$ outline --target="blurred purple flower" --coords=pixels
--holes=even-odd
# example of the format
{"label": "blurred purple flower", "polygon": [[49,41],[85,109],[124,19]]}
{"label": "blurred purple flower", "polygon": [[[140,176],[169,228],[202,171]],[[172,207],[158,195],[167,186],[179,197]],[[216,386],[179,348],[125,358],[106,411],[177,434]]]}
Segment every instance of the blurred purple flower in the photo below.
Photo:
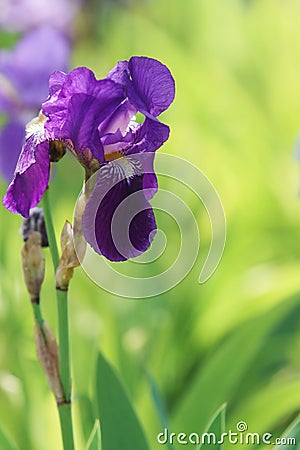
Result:
{"label": "blurred purple flower", "polygon": [[26,32],[37,27],[53,24],[54,27],[64,33],[68,33],[71,24],[78,9],[80,4],[80,0],[1,0],[1,6],[0,27],[11,32]]}
{"label": "blurred purple flower", "polygon": [[[57,140],[62,141],[76,157],[85,168],[87,178],[97,171],[97,179],[86,205],[82,222],[84,236],[95,251],[113,261],[121,261],[142,253],[148,248],[156,228],[154,213],[148,200],[153,196],[157,189],[157,181],[153,167],[154,153],[169,137],[169,127],[158,121],[156,117],[169,107],[174,98],[175,88],[172,76],[168,68],[156,60],[144,57],[133,57],[128,61],[122,61],[109,73],[106,79],[96,80],[94,74],[88,69],[83,67],[75,69],[68,75],[61,72],[54,73],[50,79],[49,89],[50,95],[48,100],[43,104],[44,124],[33,133],[30,132],[20,156],[13,180],[3,201],[5,207],[11,211],[28,217],[29,209],[38,204],[48,184],[50,160],[49,153],[50,146],[49,142]],[[136,199],[140,210],[132,219],[125,213],[124,222],[117,224],[121,234],[128,230],[130,242],[124,236],[123,245],[116,245],[111,226],[114,213],[121,202],[132,194],[137,194]],[[139,111],[146,117],[142,124],[134,123],[134,116]],[[147,158],[138,158],[145,153]]]}
{"label": "blurred purple flower", "polygon": [[70,42],[58,31],[50,27],[41,27],[30,32],[20,40],[12,51],[0,50],[0,114],[5,114],[8,120],[0,132],[0,170],[3,177],[7,180],[11,179],[25,136],[25,125],[32,117],[38,113],[42,101],[47,98],[49,76],[55,69],[68,70],[70,54]]}

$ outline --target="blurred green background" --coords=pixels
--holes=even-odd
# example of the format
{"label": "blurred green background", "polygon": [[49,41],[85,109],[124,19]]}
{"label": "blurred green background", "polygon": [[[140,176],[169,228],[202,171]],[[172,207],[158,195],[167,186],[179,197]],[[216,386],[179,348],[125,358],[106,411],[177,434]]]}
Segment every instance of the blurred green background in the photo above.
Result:
{"label": "blurred green background", "polygon": [[[129,392],[153,450],[162,448],[155,439],[161,428],[151,397],[145,369],[151,372],[166,402],[173,432],[202,432],[215,410],[224,402],[228,404],[227,427],[234,430],[240,419],[247,422],[249,431],[279,435],[300,411],[300,385],[299,218],[299,174],[295,150],[300,124],[300,2],[296,0],[158,0],[118,2],[94,0],[86,3],[78,16],[72,66],[87,65],[101,78],[120,60],[135,55],[145,55],[161,60],[169,67],[176,81],[176,101],[161,119],[171,127],[171,136],[162,151],[180,156],[195,164],[206,174],[219,192],[227,218],[227,244],[221,263],[213,277],[203,286],[196,282],[211,239],[206,213],[190,193],[185,199],[199,220],[202,243],[199,259],[188,277],[171,291],[153,299],[131,300],[114,297],[93,284],[81,269],[77,269],[71,285],[70,306],[75,431],[78,448],[83,448],[93,424],[90,400],[93,392],[96,355],[99,347],[117,369]],[[0,227],[0,418],[2,427],[22,450],[58,450],[61,444],[55,404],[35,355],[31,306],[24,286],[20,260],[21,238],[19,234],[20,217],[12,215],[2,207]],[[58,236],[66,218],[71,219],[75,202],[80,191],[83,173],[71,157],[65,157],[58,166],[51,187],[51,202]],[[42,308],[48,323],[56,330],[56,309],[51,262],[47,251],[47,276],[42,292]],[[179,238],[178,230],[171,228],[166,232],[172,246]],[[167,223],[162,214],[158,219],[162,227]],[[7,187],[1,183],[1,197]]]}

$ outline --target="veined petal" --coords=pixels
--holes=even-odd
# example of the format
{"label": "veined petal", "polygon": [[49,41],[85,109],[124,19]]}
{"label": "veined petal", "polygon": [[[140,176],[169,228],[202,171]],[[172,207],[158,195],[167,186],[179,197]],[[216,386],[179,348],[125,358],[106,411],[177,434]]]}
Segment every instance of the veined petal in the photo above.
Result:
{"label": "veined petal", "polygon": [[80,155],[84,150],[89,149],[97,160],[103,163],[104,159],[104,153],[97,126],[98,124],[98,116],[101,112],[101,106],[94,97],[84,94],[74,94],[69,102],[67,115],[65,123],[58,138],[64,138],[70,140],[77,154]]}
{"label": "veined petal", "polygon": [[154,196],[158,189],[158,183],[156,175],[154,171],[154,164],[155,152],[146,152],[138,156],[142,166],[143,176],[143,188],[146,199],[149,200]]}
{"label": "veined petal", "polygon": [[129,101],[135,108],[147,116],[149,114],[154,117],[156,117],[168,108],[174,99],[175,93],[175,82],[168,68],[160,62],[152,58],[140,56],[135,56],[128,61],[120,61],[113,70],[109,72],[108,77],[121,84],[125,87]]}
{"label": "veined petal", "polygon": [[52,138],[61,138],[61,130],[65,123],[67,115],[69,102],[74,94],[92,94],[92,87],[95,85],[96,81],[95,77],[92,71],[84,67],[79,67],[72,70],[69,74],[65,74],[62,72],[54,72],[50,78],[49,83],[49,98],[42,105],[42,111],[44,115],[48,117],[45,127],[47,131]]}
{"label": "veined petal", "polygon": [[129,85],[128,90],[129,101],[138,108],[141,112],[144,104],[147,112],[148,111],[155,117],[157,116],[168,108],[174,99],[175,93],[175,82],[168,68],[157,60],[151,58],[141,57],[132,57],[129,61],[129,69],[132,81]]}
{"label": "veined petal", "polygon": [[[125,166],[132,164],[124,158],[120,158],[124,161],[117,160],[104,166],[99,170],[96,185],[87,203],[83,217],[83,230],[85,238],[95,251],[112,261],[123,261],[137,256],[147,250],[154,236],[156,225],[154,214],[150,204],[146,199],[143,190],[143,176],[133,167]],[[122,211],[116,211],[119,206]],[[130,174],[132,169],[132,176],[125,176]],[[123,200],[127,203],[122,205]]]}
{"label": "veined petal", "polygon": [[99,80],[98,85],[99,90],[94,96],[87,94],[74,94],[69,101],[66,121],[62,129],[62,138],[66,137],[71,140],[75,149],[79,154],[81,150],[89,149],[100,162],[104,162],[104,153],[98,129],[99,125],[115,110],[122,100],[123,94],[120,90],[117,84],[109,80]]}
{"label": "veined petal", "polygon": [[42,105],[42,111],[44,115],[48,117],[45,127],[48,133],[53,138],[61,138],[61,131],[65,123],[67,115],[69,102],[72,97],[72,95],[81,93],[85,94],[89,93],[89,89],[97,82],[92,71],[84,67],[80,67],[73,70],[68,74],[64,74],[63,72],[54,72],[50,78],[49,83],[49,98]]}
{"label": "veined petal", "polygon": [[50,162],[49,157],[49,143],[46,141],[39,142],[34,134],[26,142],[21,152],[15,172],[14,178],[9,187],[6,194],[3,199],[3,205],[9,210],[14,213],[18,213],[25,217],[29,217],[29,210],[37,205],[41,199],[43,194],[48,186]]}
{"label": "veined petal", "polygon": [[128,146],[127,150],[125,152],[126,155],[136,154],[137,153],[150,152],[150,153],[154,152],[163,145],[164,142],[168,139],[170,130],[168,126],[162,123],[157,120],[146,118],[143,124],[138,127],[133,134],[133,140],[132,145]]}
{"label": "veined petal", "polygon": [[[93,72],[86,68],[80,67],[72,71],[65,79],[60,89],[55,91],[57,84],[57,77],[53,81],[52,85],[54,94],[43,104],[42,111],[49,118],[44,125],[49,137],[53,139],[61,139],[69,141],[73,146],[75,151],[79,154],[83,151],[90,150],[95,158],[102,162],[104,161],[103,152],[103,148],[98,129],[102,122],[108,119],[124,100],[124,94],[122,86],[108,79],[100,80],[96,80]],[[58,85],[63,77],[58,74]]]}

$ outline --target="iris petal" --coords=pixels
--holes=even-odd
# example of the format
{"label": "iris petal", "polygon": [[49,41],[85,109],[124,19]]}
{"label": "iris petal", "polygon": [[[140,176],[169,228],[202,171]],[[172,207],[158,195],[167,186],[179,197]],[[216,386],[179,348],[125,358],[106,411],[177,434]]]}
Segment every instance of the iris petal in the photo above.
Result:
{"label": "iris petal", "polygon": [[[135,174],[130,177],[126,177],[126,171],[130,170],[125,164],[132,164],[123,157],[124,162],[117,161],[106,165],[99,170],[96,184],[90,198],[87,203],[83,217],[83,230],[85,238],[95,251],[112,261],[123,261],[137,256],[144,252],[150,245],[156,229],[156,224],[153,211],[143,192],[143,174],[139,173],[133,166],[132,169]],[[134,201],[130,201],[130,195],[134,195]],[[118,206],[122,208],[121,213],[117,211]],[[125,205],[120,203],[127,201]]]}
{"label": "iris petal", "polygon": [[154,164],[155,152],[147,152],[139,155],[139,159],[141,163],[144,176],[143,177],[143,188],[146,200],[150,200],[154,196],[158,189],[158,183],[156,175],[154,169]]}
{"label": "iris petal", "polygon": [[99,129],[100,136],[110,133],[114,133],[119,130],[124,134],[130,122],[130,121],[136,113],[138,111],[129,103],[128,99],[118,106],[114,112],[105,120],[100,124]]}
{"label": "iris petal", "polygon": [[168,139],[170,130],[168,126],[162,123],[157,120],[146,118],[143,124],[138,127],[133,135],[133,141],[131,146],[129,146],[126,152],[127,155],[132,154],[147,152],[153,152],[157,150]]}
{"label": "iris petal", "polygon": [[175,91],[175,85],[174,80],[168,68],[160,62],[152,58],[140,57],[132,57],[129,61],[129,69],[132,80],[128,87],[128,96],[132,104],[136,106],[139,111],[144,112],[145,108],[155,117],[157,116],[168,108],[174,99]]}
{"label": "iris petal", "polygon": [[36,136],[32,135],[26,142],[21,152],[15,172],[14,178],[10,185],[6,194],[3,199],[3,205],[9,210],[14,213],[18,213],[25,217],[29,217],[29,210],[37,205],[41,199],[43,194],[48,186],[50,162],[49,157],[49,143],[45,141],[38,143],[36,141]]}
{"label": "iris petal", "polygon": [[49,78],[49,95],[51,96],[55,94],[56,92],[60,91],[63,85],[66,80],[67,76],[68,75],[61,71],[54,71]]}
{"label": "iris petal", "polygon": [[147,116],[149,113],[152,117],[156,117],[168,108],[174,99],[175,93],[175,82],[168,68],[160,62],[154,59],[146,57],[136,56],[127,61],[122,61],[117,64],[113,70],[109,72],[108,77],[124,86],[126,90],[130,103],[138,110]]}
{"label": "iris petal", "polygon": [[42,111],[48,118],[45,127],[50,138],[67,140],[72,143],[75,151],[79,154],[88,148],[99,162],[104,161],[103,149],[98,130],[99,125],[107,120],[114,112],[124,100],[124,95],[122,87],[111,80],[106,79],[102,80],[96,80],[93,72],[86,68],[80,67],[72,71],[65,79],[59,91],[56,90],[56,85],[60,83],[62,77],[58,73],[53,80],[51,85],[54,94],[43,105]]}

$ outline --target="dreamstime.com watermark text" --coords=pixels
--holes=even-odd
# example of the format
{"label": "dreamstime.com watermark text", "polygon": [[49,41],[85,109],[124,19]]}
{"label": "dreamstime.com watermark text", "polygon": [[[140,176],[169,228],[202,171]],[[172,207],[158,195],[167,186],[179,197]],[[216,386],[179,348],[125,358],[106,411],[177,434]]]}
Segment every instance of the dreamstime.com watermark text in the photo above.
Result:
{"label": "dreamstime.com watermark text", "polygon": [[192,445],[208,444],[212,445],[228,443],[234,445],[283,445],[296,446],[296,439],[292,437],[285,437],[275,438],[269,431],[261,434],[256,432],[248,432],[248,426],[246,422],[241,421],[237,423],[235,431],[229,430],[219,435],[212,432],[205,432],[201,434],[194,432],[188,434],[183,432],[175,433],[170,431],[166,428],[156,436],[159,444],[164,445],[171,445],[178,444],[183,445],[194,444]]}

